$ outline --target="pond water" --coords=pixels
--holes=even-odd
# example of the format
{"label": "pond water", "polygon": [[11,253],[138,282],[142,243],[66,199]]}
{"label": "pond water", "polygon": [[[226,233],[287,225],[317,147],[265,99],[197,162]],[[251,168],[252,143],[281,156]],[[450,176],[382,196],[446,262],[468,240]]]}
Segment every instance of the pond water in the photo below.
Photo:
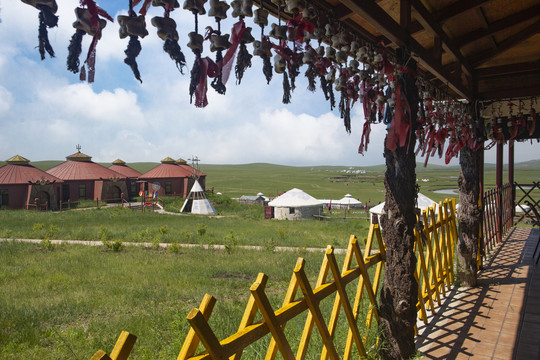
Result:
{"label": "pond water", "polygon": [[450,194],[452,195],[459,194],[459,190],[457,189],[443,189],[441,190],[437,190],[432,192],[439,194]]}

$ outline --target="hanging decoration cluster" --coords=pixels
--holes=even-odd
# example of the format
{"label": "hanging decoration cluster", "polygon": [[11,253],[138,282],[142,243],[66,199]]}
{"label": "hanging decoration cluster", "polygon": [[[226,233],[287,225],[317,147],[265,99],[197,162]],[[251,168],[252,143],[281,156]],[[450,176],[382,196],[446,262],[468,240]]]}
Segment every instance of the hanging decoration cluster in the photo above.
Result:
{"label": "hanging decoration cluster", "polygon": [[[448,163],[464,147],[478,150],[486,136],[478,132],[479,121],[470,117],[472,110],[433,87],[404,64],[396,60],[392,50],[382,43],[374,44],[354,36],[343,23],[311,1],[303,0],[271,0],[274,8],[266,9],[264,0],[210,0],[207,14],[205,7],[208,0],[184,0],[182,8],[194,16],[194,30],[188,34],[189,41],[187,45],[196,56],[190,72],[189,100],[197,107],[207,107],[208,80],[217,93],[224,94],[233,65],[237,84],[241,83],[246,70],[251,67],[253,56],[261,57],[263,65],[262,72],[268,84],[273,78],[273,73],[282,74],[283,104],[290,104],[296,85],[296,80],[304,66],[309,91],[315,91],[318,83],[332,111],[337,106],[347,132],[351,133],[351,110],[359,100],[362,104],[365,118],[358,153],[363,154],[368,150],[372,124],[382,123],[387,126],[386,148],[393,150],[403,147],[425,157],[425,165],[436,153]],[[176,23],[170,16],[171,12],[180,7],[178,0],[129,0],[128,14],[118,16],[120,38],[130,37],[124,62],[129,65],[136,79],[142,82],[136,59],[141,50],[139,39],[147,35],[145,16],[150,6],[163,7],[163,16],[152,17],[151,23],[157,30],[157,34],[164,42],[163,49],[175,63],[180,73],[184,73],[186,61],[180,45]],[[79,72],[79,59],[82,35],[88,34],[93,37],[86,60],[80,70],[80,79],[85,81],[88,66],[88,82],[94,80],[96,45],[107,20],[114,20],[92,0],[80,0],[80,6],[75,11],[77,20],[72,24],[76,30],[69,46],[67,69],[75,73]],[[42,48],[54,55],[46,37],[46,26],[56,26],[57,19],[54,14],[58,8],[53,0],[21,0],[40,10],[40,52],[44,58]],[[524,121],[523,107],[520,101],[517,116],[512,116],[508,126],[514,138],[523,129],[531,129],[536,121]],[[407,83],[404,75],[415,77],[419,95],[419,104],[409,104]],[[498,121],[492,120],[486,127],[487,137],[499,141],[503,140]],[[199,17],[205,15],[215,19],[215,27],[208,26],[202,34],[199,28]],[[222,20],[226,19],[230,10],[232,18],[238,19],[228,34],[222,28]],[[253,22],[260,27],[260,34],[256,40],[245,21],[249,17],[253,17]],[[277,23],[269,24],[269,9],[277,16]],[[413,134],[419,140],[416,150],[410,147]],[[214,58],[202,55],[206,44]],[[418,105],[418,114],[411,114],[412,105]],[[138,14],[133,9],[143,2]],[[249,52],[247,44],[253,44],[253,53]]]}
{"label": "hanging decoration cluster", "polygon": [[[523,99],[493,102],[489,104],[484,104],[483,112],[483,116],[487,118],[484,125],[486,138],[491,140],[487,147],[490,148],[499,143],[505,143],[510,140],[520,140],[534,137],[538,138],[536,126],[537,113],[535,109],[538,105],[536,97],[531,97],[529,103],[529,107]],[[506,107],[508,115],[503,117],[503,108]],[[517,109],[517,113],[513,112]]]}

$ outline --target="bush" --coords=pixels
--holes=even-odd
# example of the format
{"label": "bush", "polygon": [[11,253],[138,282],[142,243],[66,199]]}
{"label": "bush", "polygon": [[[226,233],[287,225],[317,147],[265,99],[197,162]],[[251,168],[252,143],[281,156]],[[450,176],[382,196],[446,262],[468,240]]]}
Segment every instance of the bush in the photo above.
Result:
{"label": "bush", "polygon": [[114,252],[118,252],[122,250],[124,247],[123,243],[119,240],[111,241],[106,240],[102,240],[103,245],[108,249],[114,251]]}
{"label": "bush", "polygon": [[238,244],[238,240],[236,236],[233,231],[234,230],[229,230],[229,234],[224,237],[224,243],[225,249],[229,254],[237,250]]}
{"label": "bush", "polygon": [[197,226],[197,234],[201,237],[205,235],[207,231],[207,226],[199,223]]}
{"label": "bush", "polygon": [[181,248],[177,242],[174,242],[170,244],[167,249],[169,253],[173,253],[175,254],[180,253]]}

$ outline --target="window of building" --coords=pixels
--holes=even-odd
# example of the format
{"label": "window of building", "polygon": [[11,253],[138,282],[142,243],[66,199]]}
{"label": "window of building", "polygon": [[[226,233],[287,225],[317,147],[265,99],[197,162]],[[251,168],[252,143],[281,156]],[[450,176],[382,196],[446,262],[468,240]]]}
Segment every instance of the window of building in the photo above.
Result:
{"label": "window of building", "polygon": [[9,206],[9,201],[8,190],[6,189],[0,189],[0,208]]}
{"label": "window of building", "polygon": [[172,193],[172,186],[171,182],[165,182],[165,194],[167,195],[171,195]]}
{"label": "window of building", "polygon": [[86,184],[79,184],[79,199],[86,199]]}
{"label": "window of building", "polygon": [[295,212],[295,208],[289,208],[289,214],[294,214]]}
{"label": "window of building", "polygon": [[130,184],[130,193],[136,195],[137,193],[136,182],[134,181],[133,180]]}

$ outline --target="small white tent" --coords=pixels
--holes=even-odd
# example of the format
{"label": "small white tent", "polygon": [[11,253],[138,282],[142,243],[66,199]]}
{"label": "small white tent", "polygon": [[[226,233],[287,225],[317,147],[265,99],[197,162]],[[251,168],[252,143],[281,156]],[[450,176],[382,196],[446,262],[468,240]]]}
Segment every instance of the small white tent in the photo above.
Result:
{"label": "small white tent", "polygon": [[351,194],[346,194],[342,199],[334,201],[332,201],[332,208],[342,208],[340,209],[348,208],[346,209],[353,208],[360,208],[362,203],[358,200],[354,198]]}
{"label": "small white tent", "polygon": [[299,189],[293,188],[280,196],[269,202],[268,206],[274,207],[274,218],[279,219],[308,219],[313,217],[313,215],[318,215],[322,206],[321,202],[310,195]]}
{"label": "small white tent", "polygon": [[[436,206],[435,207],[435,213],[437,216],[438,212],[438,203],[437,203],[431,199],[424,195],[420,193],[418,193],[418,207],[419,207],[421,211],[426,210],[430,207]],[[379,225],[380,223],[380,215],[382,214],[385,203],[386,202],[381,202],[381,203],[369,209],[369,212],[378,216],[379,220]]]}
{"label": "small white tent", "polygon": [[205,192],[198,181],[196,179],[181,209],[181,212],[190,212],[195,214],[216,215],[218,214],[206,196]]}

